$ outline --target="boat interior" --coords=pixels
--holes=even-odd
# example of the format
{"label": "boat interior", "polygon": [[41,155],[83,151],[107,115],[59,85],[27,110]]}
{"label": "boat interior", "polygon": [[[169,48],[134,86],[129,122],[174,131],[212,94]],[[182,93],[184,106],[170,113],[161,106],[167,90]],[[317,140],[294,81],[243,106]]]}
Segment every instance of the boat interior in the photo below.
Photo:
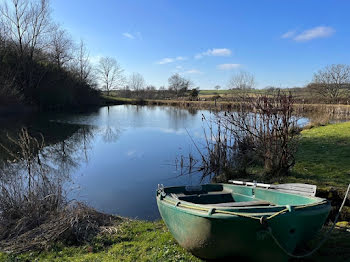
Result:
{"label": "boat interior", "polygon": [[208,185],[180,187],[169,187],[164,189],[165,194],[178,201],[183,201],[191,203],[216,207],[262,207],[284,205],[303,205],[317,202],[321,199],[314,197],[297,194],[294,194],[290,192],[281,192],[277,190],[254,187],[254,186],[226,184],[206,184]]}

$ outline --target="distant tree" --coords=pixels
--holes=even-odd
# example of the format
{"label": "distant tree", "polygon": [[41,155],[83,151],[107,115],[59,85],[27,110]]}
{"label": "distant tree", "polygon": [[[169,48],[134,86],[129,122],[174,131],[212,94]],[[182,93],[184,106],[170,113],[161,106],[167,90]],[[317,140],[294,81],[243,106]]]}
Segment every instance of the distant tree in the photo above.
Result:
{"label": "distant tree", "polygon": [[333,64],[335,65],[330,65],[321,70],[314,74],[313,82],[307,86],[314,92],[319,94],[325,97],[329,97],[333,100],[336,100],[339,96],[341,94],[342,90],[346,90],[350,89],[350,66],[342,64]]}
{"label": "distant tree", "polygon": [[221,90],[221,86],[219,85],[217,85],[214,87],[216,90],[217,92],[220,88]]}
{"label": "distant tree", "polygon": [[156,87],[152,85],[148,85],[146,88],[147,91],[155,91],[156,89]]}
{"label": "distant tree", "polygon": [[110,91],[116,89],[122,85],[124,81],[123,70],[115,59],[110,57],[102,57],[99,62],[99,65],[97,71],[102,85],[102,89],[106,91],[108,96],[110,93]]}
{"label": "distant tree", "polygon": [[143,76],[139,73],[134,73],[130,76],[129,81],[129,85],[130,89],[134,90],[136,94],[137,98],[140,94],[140,91],[144,89],[145,85],[145,81]]}
{"label": "distant tree", "polygon": [[266,93],[271,93],[281,91],[281,88],[276,87],[272,86],[266,86],[264,89],[268,92]]}
{"label": "distant tree", "polygon": [[190,91],[190,95],[192,100],[196,100],[198,98],[199,92],[199,88],[194,88]]}
{"label": "distant tree", "polygon": [[242,71],[237,74],[233,75],[230,79],[228,85],[229,89],[233,89],[246,90],[252,89],[255,85],[255,79],[254,75],[244,71]]}
{"label": "distant tree", "polygon": [[169,90],[171,90],[175,92],[177,97],[184,94],[189,88],[191,85],[192,87],[192,83],[190,80],[180,76],[177,72],[176,74],[172,75],[168,80],[169,86]]}

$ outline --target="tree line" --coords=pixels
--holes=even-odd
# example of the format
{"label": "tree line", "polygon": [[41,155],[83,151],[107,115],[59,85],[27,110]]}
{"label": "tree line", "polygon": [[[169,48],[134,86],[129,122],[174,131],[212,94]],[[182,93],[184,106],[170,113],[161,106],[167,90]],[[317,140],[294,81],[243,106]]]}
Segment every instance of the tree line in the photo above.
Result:
{"label": "tree line", "polygon": [[75,43],[68,32],[52,21],[49,0],[30,1],[26,0],[10,0],[3,2],[0,6],[0,105],[17,104],[29,104],[38,106],[42,108],[65,107],[77,107],[94,104],[98,104],[98,94],[92,73],[92,68],[85,42]]}
{"label": "tree line", "polygon": [[111,57],[102,57],[99,61],[96,72],[96,78],[99,82],[101,88],[108,97],[112,94],[121,97],[143,99],[166,99],[183,97],[189,94],[194,100],[199,94],[198,88],[189,89],[193,87],[193,82],[177,73],[176,73],[169,77],[168,82],[169,84],[167,89],[163,85],[158,89],[153,85],[147,85],[143,76],[139,73],[132,73],[128,78],[124,75],[124,71],[117,61],[117,60]]}
{"label": "tree line", "polygon": [[[54,22],[51,16],[51,9],[48,0],[6,0],[0,4],[0,105],[8,105],[25,104],[34,105],[44,109],[68,108],[95,105],[100,103],[100,92],[104,90],[103,94],[110,95],[112,91],[118,90],[118,95],[136,98],[156,98],[163,99],[184,96],[193,84],[190,80],[176,74],[169,78],[169,89],[162,87],[158,90],[152,85],[147,85],[143,76],[138,73],[132,73],[128,78],[124,75],[124,71],[115,58],[109,57],[101,57],[96,66],[92,65],[86,45],[82,40],[78,43],[74,42],[69,33],[58,24]],[[191,94],[198,95],[198,91],[194,90]]]}
{"label": "tree line", "polygon": [[[244,71],[240,71],[232,75],[227,84],[227,91],[223,95],[219,91],[221,85],[215,85],[214,88],[213,96],[205,99],[217,100],[218,99],[232,101],[240,101],[244,98],[245,100],[249,95],[264,94],[271,94],[277,91],[288,92],[292,92],[296,103],[335,103],[350,104],[350,66],[343,64],[333,64],[325,67],[314,74],[311,82],[303,87],[284,88],[268,86],[263,89],[256,89],[256,82],[254,74]],[[155,99],[184,99],[197,100],[199,93],[199,87],[193,88],[193,84],[191,80],[185,78],[176,73],[168,79],[168,87],[161,86],[158,90],[154,85],[146,85],[143,76],[135,72],[128,81],[121,82],[120,86],[115,93],[117,96],[138,98]]]}

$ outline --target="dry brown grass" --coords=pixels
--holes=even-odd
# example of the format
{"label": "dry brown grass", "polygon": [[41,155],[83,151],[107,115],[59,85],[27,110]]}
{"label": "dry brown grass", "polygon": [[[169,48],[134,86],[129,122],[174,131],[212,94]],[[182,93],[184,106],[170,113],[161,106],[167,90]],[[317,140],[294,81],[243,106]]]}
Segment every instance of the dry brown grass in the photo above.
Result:
{"label": "dry brown grass", "polygon": [[91,241],[98,233],[107,231],[123,220],[121,218],[101,213],[79,202],[76,202],[67,206],[62,211],[50,213],[40,225],[29,230],[19,230],[20,227],[27,224],[27,221],[19,220],[10,227],[0,226],[0,228],[2,235],[0,243],[0,250],[4,252],[17,253],[22,253],[28,251],[41,250],[50,248],[55,242],[62,242],[68,244],[82,244]]}

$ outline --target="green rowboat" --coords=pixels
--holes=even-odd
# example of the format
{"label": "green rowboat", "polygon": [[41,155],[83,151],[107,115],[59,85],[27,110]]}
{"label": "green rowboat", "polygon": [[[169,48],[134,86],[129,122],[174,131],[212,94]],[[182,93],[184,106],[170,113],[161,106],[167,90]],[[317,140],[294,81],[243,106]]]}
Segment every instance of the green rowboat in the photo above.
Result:
{"label": "green rowboat", "polygon": [[161,216],[169,230],[180,245],[199,258],[210,260],[234,257],[247,260],[262,261],[269,259],[273,261],[282,261],[288,259],[282,248],[291,253],[295,251],[296,247],[311,239],[321,228],[325,222],[331,208],[330,204],[327,200],[313,196],[316,190],[315,186],[300,184],[270,185],[237,181],[231,181],[233,184],[209,184],[192,187],[160,187],[157,191],[157,203]]}

